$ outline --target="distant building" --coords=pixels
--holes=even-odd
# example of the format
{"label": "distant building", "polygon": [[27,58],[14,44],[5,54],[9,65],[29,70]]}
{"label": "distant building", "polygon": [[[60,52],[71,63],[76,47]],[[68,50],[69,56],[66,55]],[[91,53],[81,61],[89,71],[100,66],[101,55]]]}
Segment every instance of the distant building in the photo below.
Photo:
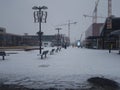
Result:
{"label": "distant building", "polygon": [[5,39],[4,36],[5,38],[6,29],[7,28],[0,27],[0,46],[4,46],[5,44]]}
{"label": "distant building", "polygon": [[[23,35],[19,35],[15,34],[7,33],[5,28],[1,28],[0,26],[0,47],[11,46],[39,46],[39,39],[38,35],[29,35],[26,33]],[[42,41],[42,46],[46,46],[44,47],[51,46],[58,46],[56,45],[62,46],[64,42],[65,42],[69,43],[69,39],[64,35],[58,35],[60,36],[56,35],[44,35],[41,37]]]}
{"label": "distant building", "polygon": [[[41,37],[42,41],[42,46],[48,47],[49,46],[57,46],[57,44],[58,40],[56,35],[44,35]],[[39,46],[39,39],[38,35],[24,35],[23,38],[23,42],[25,45],[34,46]],[[61,42],[61,37],[60,40],[59,45]]]}
{"label": "distant building", "polygon": [[38,46],[39,44],[39,40],[37,35],[30,35],[26,34],[21,36],[22,38],[22,45],[29,46]]}

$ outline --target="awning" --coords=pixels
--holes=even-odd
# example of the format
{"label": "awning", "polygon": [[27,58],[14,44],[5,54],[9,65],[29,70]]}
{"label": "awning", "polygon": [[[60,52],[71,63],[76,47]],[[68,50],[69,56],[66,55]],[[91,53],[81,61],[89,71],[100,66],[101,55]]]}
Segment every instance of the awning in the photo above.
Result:
{"label": "awning", "polygon": [[97,39],[102,37],[100,36],[90,36],[85,39]]}
{"label": "awning", "polygon": [[117,30],[112,32],[111,31],[110,35],[114,35],[119,36],[120,34],[120,30]]}

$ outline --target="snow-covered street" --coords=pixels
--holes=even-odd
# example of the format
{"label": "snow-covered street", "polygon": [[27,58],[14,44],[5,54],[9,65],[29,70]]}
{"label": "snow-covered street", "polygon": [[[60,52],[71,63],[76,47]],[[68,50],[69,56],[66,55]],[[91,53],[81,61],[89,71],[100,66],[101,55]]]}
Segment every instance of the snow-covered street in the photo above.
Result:
{"label": "snow-covered street", "polygon": [[[14,84],[21,85],[31,88],[48,88],[52,87],[61,88],[76,88],[85,87],[87,84],[88,88],[89,86],[86,80],[91,77],[94,76],[106,77],[110,79],[112,79],[120,83],[120,55],[116,54],[119,52],[117,51],[112,51],[112,53],[109,53],[108,50],[84,49],[86,48],[74,48],[70,47],[66,49],[61,48],[63,49],[60,52],[56,53],[56,52],[52,55],[47,54],[47,58],[41,60],[40,57],[39,55],[38,57],[39,51],[36,50],[32,51],[7,51],[8,53],[13,52],[18,54],[9,54],[11,55],[5,57],[5,60],[2,60],[2,57],[0,57],[0,83],[10,84]],[[50,50],[52,48],[45,48]]]}

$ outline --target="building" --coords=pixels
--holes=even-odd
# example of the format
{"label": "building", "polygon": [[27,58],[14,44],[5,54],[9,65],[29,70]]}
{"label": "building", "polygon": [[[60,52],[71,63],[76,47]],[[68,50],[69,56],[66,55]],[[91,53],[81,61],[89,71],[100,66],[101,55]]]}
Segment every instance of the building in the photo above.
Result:
{"label": "building", "polygon": [[120,29],[120,17],[112,17],[114,16],[106,18],[104,25],[103,23],[99,23],[93,24],[87,29],[85,33],[86,37],[85,42],[85,46],[88,48],[93,48],[106,49],[110,49],[108,48],[112,47],[112,49],[118,49],[119,47],[119,40],[118,36],[111,36],[111,34],[112,32]]}
{"label": "building", "polygon": [[[39,46],[39,41],[40,43],[38,35],[30,35],[26,34],[24,35],[20,35],[9,33],[7,33],[5,28],[0,27],[0,47],[15,46]],[[69,41],[68,37],[67,37],[64,35],[60,34],[59,36],[57,35],[44,35],[41,37],[42,41],[42,46],[46,46],[44,47],[51,46],[59,46],[57,45],[62,46],[64,43],[65,41],[68,45]]]}
{"label": "building", "polygon": [[39,39],[37,35],[30,35],[26,34],[21,36],[22,38],[22,44],[20,45],[31,46],[38,46],[39,44]]}
{"label": "building", "polygon": [[99,43],[100,37],[100,33],[102,26],[103,28],[103,23],[94,23],[90,26],[89,27],[86,31],[85,34],[85,46],[88,48],[100,48]]}
{"label": "building", "polygon": [[56,40],[56,36],[54,35],[43,35],[42,38],[42,42],[43,40],[42,45],[43,46],[47,47],[50,46],[54,46],[56,44],[54,44]]}
{"label": "building", "polygon": [[4,44],[5,39],[3,38],[6,32],[6,29],[2,27],[0,27],[0,46],[3,46]]}
{"label": "building", "polygon": [[110,36],[111,32],[115,31],[120,29],[120,17],[110,17],[108,18],[107,18],[103,27],[101,30],[101,43],[102,49],[107,49],[111,46],[109,45],[112,44],[112,48],[114,49],[118,49],[119,45],[119,43],[118,36]]}

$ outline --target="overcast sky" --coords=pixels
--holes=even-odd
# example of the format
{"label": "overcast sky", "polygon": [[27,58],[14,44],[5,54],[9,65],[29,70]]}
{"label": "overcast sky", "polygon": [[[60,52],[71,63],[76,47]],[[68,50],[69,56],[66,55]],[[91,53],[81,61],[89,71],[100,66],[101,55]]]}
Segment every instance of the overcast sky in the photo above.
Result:
{"label": "overcast sky", "polygon": [[[21,35],[25,33],[32,34],[34,34],[34,36],[39,29],[39,27],[37,23],[34,23],[32,6],[42,6],[44,5],[48,7],[48,8],[46,11],[48,12],[47,23],[43,23],[42,26],[42,30],[46,36],[47,35],[56,34],[57,32],[55,29],[57,24],[58,25],[69,23],[68,22],[69,19],[72,22],[79,22],[75,25],[73,24],[70,29],[71,31],[71,40],[73,41],[80,38],[80,35],[85,32],[86,29],[90,26],[92,22],[92,18],[87,18],[83,17],[84,14],[91,15],[92,15],[95,5],[95,1],[98,1],[96,0],[0,0],[0,27],[5,27],[7,32],[10,33],[21,34]],[[108,0],[100,0],[98,7],[98,15],[106,17],[107,16],[108,4]],[[118,17],[120,17],[120,8],[119,3],[120,5],[120,0],[112,0],[112,14]],[[60,32],[61,34],[65,34],[68,35],[68,27],[66,26],[61,26],[62,30]],[[103,22],[106,20],[98,18],[98,22]]]}

